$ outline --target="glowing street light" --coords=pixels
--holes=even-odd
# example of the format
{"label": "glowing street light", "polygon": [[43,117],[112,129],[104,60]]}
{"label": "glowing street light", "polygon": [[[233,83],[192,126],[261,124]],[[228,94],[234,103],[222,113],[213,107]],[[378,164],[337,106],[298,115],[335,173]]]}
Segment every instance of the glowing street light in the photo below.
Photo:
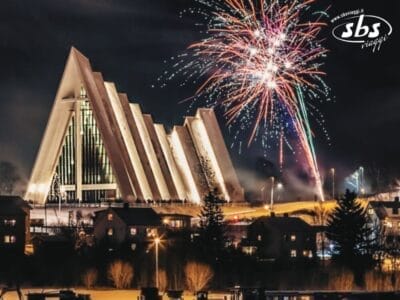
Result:
{"label": "glowing street light", "polygon": [[335,170],[336,169],[332,168],[330,170],[332,178],[332,199],[334,199],[335,195]]}
{"label": "glowing street light", "polygon": [[272,175],[271,180],[271,192],[270,203],[270,207],[271,211],[273,210],[274,198],[274,189],[275,179]]}
{"label": "glowing street light", "polygon": [[161,241],[159,237],[157,237],[154,239],[155,249],[155,259],[156,277],[156,284],[157,290],[159,287],[159,269],[158,254],[159,250],[158,252],[159,245]]}
{"label": "glowing street light", "polygon": [[278,200],[282,199],[281,198],[281,192],[283,188],[283,184],[280,182],[278,182],[276,186],[277,190]]}

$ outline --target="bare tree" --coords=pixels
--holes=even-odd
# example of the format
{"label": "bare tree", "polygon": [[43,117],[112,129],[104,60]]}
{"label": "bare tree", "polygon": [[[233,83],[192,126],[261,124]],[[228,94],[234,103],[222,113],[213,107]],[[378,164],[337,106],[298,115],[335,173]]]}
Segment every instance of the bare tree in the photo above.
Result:
{"label": "bare tree", "polygon": [[332,290],[341,291],[349,291],[353,289],[354,282],[354,278],[353,273],[345,269],[340,269],[338,270],[332,270],[329,275],[328,289]]}
{"label": "bare tree", "polygon": [[158,273],[158,277],[159,289],[161,292],[165,292],[167,289],[168,285],[168,281],[166,271],[164,269],[160,269]]}
{"label": "bare tree", "polygon": [[186,284],[188,289],[193,292],[201,291],[203,289],[207,286],[214,275],[213,271],[210,266],[199,262],[191,261],[186,264],[185,268],[185,272]]}
{"label": "bare tree", "polygon": [[92,269],[85,270],[87,271],[82,275],[82,281],[86,288],[89,289],[93,288],[95,285],[97,281],[98,277],[98,273],[96,269],[92,268]]}
{"label": "bare tree", "polygon": [[117,289],[122,289],[130,287],[134,275],[134,271],[132,266],[128,262],[124,262],[120,260],[117,260],[110,264],[110,265],[108,269],[108,277],[109,279]]}

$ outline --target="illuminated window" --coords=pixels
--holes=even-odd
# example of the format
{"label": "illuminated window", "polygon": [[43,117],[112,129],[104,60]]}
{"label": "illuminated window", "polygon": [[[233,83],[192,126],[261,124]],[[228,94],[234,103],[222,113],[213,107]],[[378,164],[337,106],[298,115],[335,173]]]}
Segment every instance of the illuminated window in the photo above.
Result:
{"label": "illuminated window", "polygon": [[261,241],[262,240],[262,236],[260,235],[258,235],[257,238],[258,241]]}
{"label": "illuminated window", "polygon": [[253,246],[243,246],[242,248],[242,252],[245,254],[249,255],[253,255],[256,252],[257,248]]}
{"label": "illuminated window", "polygon": [[304,250],[303,253],[304,258],[305,257],[312,258],[313,256],[313,254],[311,250]]}
{"label": "illuminated window", "polygon": [[135,235],[137,234],[137,229],[133,227],[131,227],[130,230],[130,235],[134,236]]}
{"label": "illuminated window", "polygon": [[291,241],[296,241],[296,235],[291,235],[290,238]]}
{"label": "illuminated window", "polygon": [[4,225],[9,226],[15,226],[16,222],[16,220],[14,219],[5,219],[4,221]]}
{"label": "illuminated window", "polygon": [[16,237],[13,235],[5,235],[4,238],[4,243],[8,244],[12,244],[16,242]]}
{"label": "illuminated window", "polygon": [[136,243],[132,243],[131,245],[131,249],[133,252],[136,248]]}
{"label": "illuminated window", "polygon": [[112,221],[113,219],[113,214],[111,213],[109,213],[107,217],[108,221]]}
{"label": "illuminated window", "polygon": [[80,92],[80,99],[85,99],[87,98],[87,94],[85,88],[82,86],[81,85]]}
{"label": "illuminated window", "polygon": [[113,232],[113,228],[109,228],[107,231],[107,235],[109,236],[113,236],[114,230]]}
{"label": "illuminated window", "polygon": [[400,221],[399,221],[397,226],[400,228]]}
{"label": "illuminated window", "polygon": [[164,224],[168,224],[170,227],[175,228],[182,228],[183,226],[183,221],[181,220],[169,220],[165,219],[164,222]]}
{"label": "illuminated window", "polygon": [[293,249],[292,249],[290,253],[290,256],[293,257],[297,257],[297,251]]}
{"label": "illuminated window", "polygon": [[388,228],[392,228],[393,227],[393,223],[390,221],[386,221],[386,225]]}
{"label": "illuminated window", "polygon": [[368,210],[368,214],[372,215],[374,212],[373,208],[369,208]]}

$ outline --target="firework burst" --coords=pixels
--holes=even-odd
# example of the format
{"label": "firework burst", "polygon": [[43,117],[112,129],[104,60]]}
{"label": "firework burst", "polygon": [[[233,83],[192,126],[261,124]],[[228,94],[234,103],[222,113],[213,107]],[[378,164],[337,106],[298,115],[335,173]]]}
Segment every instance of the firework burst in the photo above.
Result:
{"label": "firework burst", "polygon": [[[264,145],[267,139],[275,138],[280,146],[280,164],[281,164],[284,135],[295,133],[317,187],[320,197],[324,200],[319,170],[313,144],[313,138],[308,115],[319,115],[318,110],[312,102],[329,92],[321,77],[325,74],[320,70],[321,60],[327,52],[317,37],[325,24],[322,20],[323,13],[310,13],[310,5],[314,0],[293,1],[285,0],[197,0],[204,8],[193,12],[200,13],[206,20],[208,29],[206,38],[189,46],[189,53],[183,54],[175,65],[176,72],[172,74],[181,73],[186,77],[186,82],[203,81],[192,100],[205,99],[209,106],[222,106],[229,126],[238,125],[239,131],[249,131],[248,145],[260,135]],[[315,19],[311,21],[302,21],[302,13],[306,12]]]}

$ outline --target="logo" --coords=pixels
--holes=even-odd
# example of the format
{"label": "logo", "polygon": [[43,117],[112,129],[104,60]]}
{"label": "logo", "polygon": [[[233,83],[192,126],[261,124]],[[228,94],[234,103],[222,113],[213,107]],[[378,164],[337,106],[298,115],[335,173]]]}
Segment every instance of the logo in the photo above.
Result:
{"label": "logo", "polygon": [[343,13],[331,20],[331,23],[335,25],[332,30],[332,34],[337,40],[351,44],[360,44],[362,49],[371,48],[372,52],[379,51],[383,43],[387,41],[393,30],[391,25],[388,21],[381,17],[373,15],[365,14],[363,9],[359,9],[357,10]]}

